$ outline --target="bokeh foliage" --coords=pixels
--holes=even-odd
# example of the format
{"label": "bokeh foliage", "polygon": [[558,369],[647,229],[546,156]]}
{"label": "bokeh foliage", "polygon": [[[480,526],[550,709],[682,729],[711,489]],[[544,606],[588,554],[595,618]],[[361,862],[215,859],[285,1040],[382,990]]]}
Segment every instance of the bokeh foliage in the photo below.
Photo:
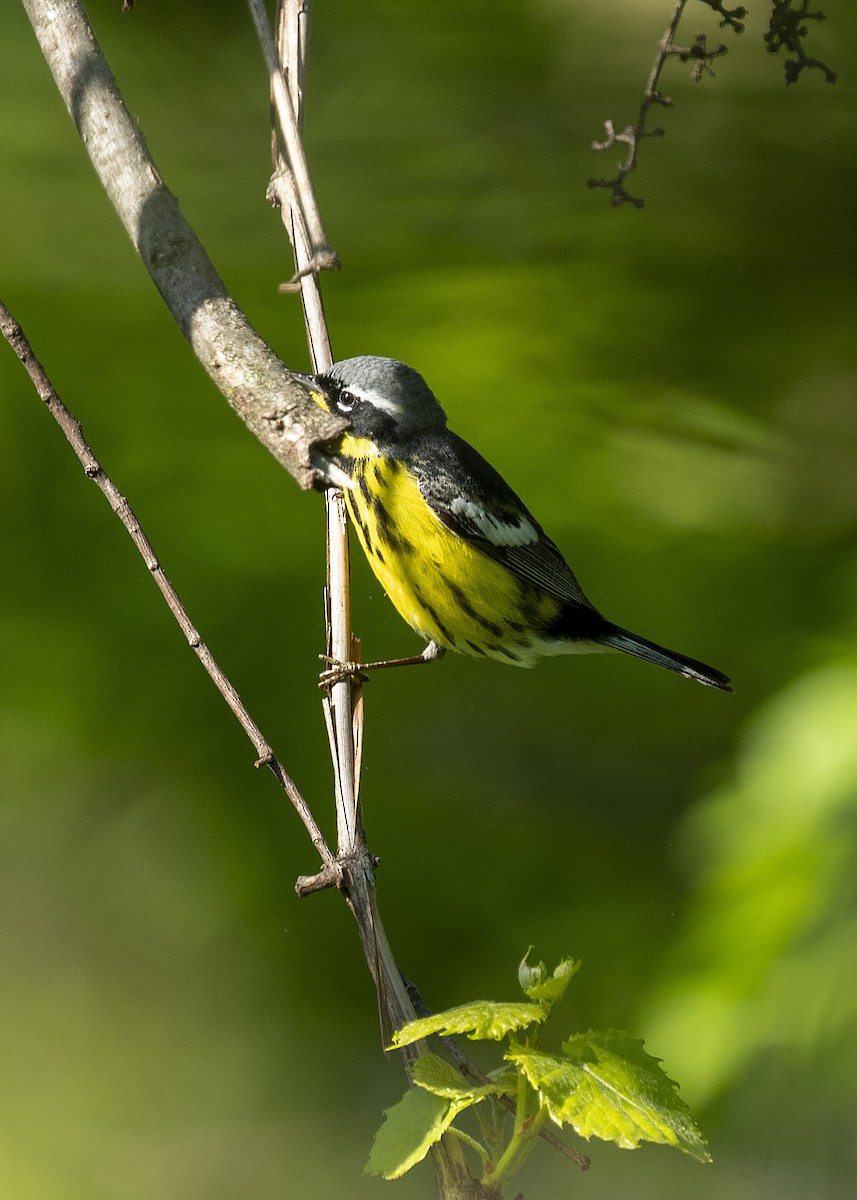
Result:
{"label": "bokeh foliage", "polygon": [[[306,134],[326,222],[346,269],[324,283],[336,354],[391,353],[424,371],[461,431],[501,468],[564,549],[590,596],[613,618],[732,673],[732,700],[616,655],[546,662],[532,672],[458,660],[373,681],[367,696],[366,823],[381,864],[381,908],[402,964],[436,1009],[498,992],[528,943],[549,961],[570,952],[587,964],[575,994],[577,1027],[625,1027],[665,1059],[712,1144],[710,1169],[659,1153],[595,1149],[593,1171],[578,1180],[545,1149],[521,1180],[528,1197],[579,1188],[589,1196],[844,1197],[854,1194],[857,778],[857,368],[854,194],[857,187],[854,7],[830,1],[816,47],[840,73],[835,88],[808,74],[787,91],[779,63],[763,52],[764,5],[755,0],[746,31],[698,88],[670,64],[666,140],[647,144],[635,180],[648,206],[616,212],[584,183],[605,166],[587,149],[606,117],[630,119],[671,4],[655,0],[493,2],[316,0]],[[391,1185],[358,1177],[380,1114],[402,1091],[398,1066],[381,1055],[373,995],[346,911],[335,895],[296,900],[293,877],[316,866],[305,838],[184,645],[128,543],[7,353],[0,354],[0,871],[3,877],[0,1191],[22,1200],[187,1200],[431,1193],[428,1176]],[[20,10],[7,4],[0,48],[0,291],[143,523],[199,626],[305,792],[324,813],[331,787],[314,681],[321,642],[322,514],[231,417],[175,332],[96,182]],[[307,366],[299,308],[274,290],[291,269],[278,221],[263,200],[268,171],[267,94],[243,5],[139,0],[130,19],[113,0],[93,0],[96,29],[164,174],[239,301],[289,364]],[[360,562],[355,565],[355,616],[368,654],[409,652],[414,642]]]}

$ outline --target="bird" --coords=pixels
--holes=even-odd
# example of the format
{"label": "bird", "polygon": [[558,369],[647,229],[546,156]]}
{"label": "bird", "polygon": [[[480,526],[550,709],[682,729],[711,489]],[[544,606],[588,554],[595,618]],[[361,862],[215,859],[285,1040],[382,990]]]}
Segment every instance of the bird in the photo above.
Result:
{"label": "bird", "polygon": [[349,516],[372,570],[400,615],[427,643],[421,654],[374,663],[335,663],[322,676],[322,686],[374,668],[435,661],[449,651],[527,667],[543,656],[594,651],[621,651],[722,691],[731,691],[731,680],[719,670],[637,635],[607,620],[588,599],[563,555],[513,489],[476,449],[448,428],[446,412],[419,372],[395,359],[364,354],[339,361],[326,371],[301,377],[317,405],[349,422],[346,430],[324,446],[316,464],[321,486],[340,486]]}

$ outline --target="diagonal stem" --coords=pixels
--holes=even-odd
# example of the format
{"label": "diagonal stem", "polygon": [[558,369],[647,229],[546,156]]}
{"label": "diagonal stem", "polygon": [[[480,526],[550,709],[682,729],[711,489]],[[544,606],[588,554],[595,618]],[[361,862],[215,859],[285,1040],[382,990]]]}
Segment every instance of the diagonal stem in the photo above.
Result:
{"label": "diagonal stem", "polygon": [[267,766],[285,791],[300,817],[320,855],[326,868],[331,869],[335,860],[308,806],[247,710],[234,687],[219,666],[195,627],[128,502],[104,470],[84,438],[81,425],[59,397],[43,367],[33,352],[23,331],[4,304],[0,300],[0,330],[24,366],[39,396],[61,428],[87,475],[99,488],[129,534],[189,644],[249,738],[257,753],[257,766]]}

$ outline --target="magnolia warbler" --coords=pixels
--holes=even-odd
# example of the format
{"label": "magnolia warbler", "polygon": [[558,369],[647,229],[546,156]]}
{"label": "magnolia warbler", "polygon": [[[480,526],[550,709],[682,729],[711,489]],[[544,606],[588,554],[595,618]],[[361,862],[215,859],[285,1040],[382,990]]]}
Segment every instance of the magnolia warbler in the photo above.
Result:
{"label": "magnolia warbler", "polygon": [[383,357],[361,356],[336,363],[329,372],[304,377],[316,402],[351,425],[328,449],[320,469],[322,484],[342,487],[348,512],[370,565],[402,618],[428,642],[422,655],[375,664],[338,664],[322,678],[329,682],[368,667],[432,661],[450,650],[530,667],[539,656],[603,650],[620,650],[719,689],[731,691],[729,678],[717,670],[636,635],[606,620],[588,600],[558,548],[503,478],[473,447],[447,428],[447,416],[421,375],[401,362]]}

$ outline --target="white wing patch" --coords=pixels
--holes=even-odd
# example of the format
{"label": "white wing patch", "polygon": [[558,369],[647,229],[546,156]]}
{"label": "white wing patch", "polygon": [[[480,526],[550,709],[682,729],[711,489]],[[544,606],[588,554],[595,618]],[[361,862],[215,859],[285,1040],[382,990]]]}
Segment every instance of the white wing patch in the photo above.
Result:
{"label": "white wing patch", "polygon": [[512,517],[509,521],[500,519],[479,504],[458,495],[452,501],[450,506],[452,513],[473,524],[487,540],[496,546],[513,547],[535,544],[539,539],[539,533],[527,518],[522,515]]}

